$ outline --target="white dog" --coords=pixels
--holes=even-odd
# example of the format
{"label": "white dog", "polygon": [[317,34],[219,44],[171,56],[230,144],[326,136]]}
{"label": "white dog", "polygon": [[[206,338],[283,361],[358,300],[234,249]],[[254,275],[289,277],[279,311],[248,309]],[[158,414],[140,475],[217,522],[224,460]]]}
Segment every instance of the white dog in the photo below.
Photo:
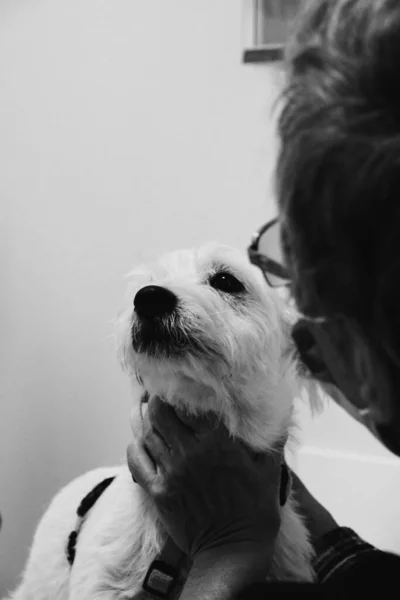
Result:
{"label": "white dog", "polygon": [[[292,316],[283,303],[267,286],[260,271],[240,253],[226,247],[209,244],[194,251],[181,251],[165,256],[157,264],[134,271],[127,304],[117,323],[120,360],[130,374],[135,391],[133,419],[140,418],[139,404],[144,390],[151,396],[156,394],[169,403],[192,413],[212,411],[218,414],[232,435],[240,438],[255,450],[269,450],[293,430],[293,401],[309,383],[299,375],[298,362],[289,334]],[[21,584],[11,597],[16,600],[128,600],[139,590],[148,567],[163,543],[165,535],[150,498],[132,479],[126,466],[94,470],[80,477],[59,492],[39,524]],[[312,581],[311,549],[306,528],[297,512],[294,499],[291,494],[282,512],[282,524],[276,545],[271,578]],[[76,555],[72,567],[67,560],[66,549],[69,535],[77,526],[76,510],[82,500],[102,479],[116,477],[86,514],[76,541]]]}

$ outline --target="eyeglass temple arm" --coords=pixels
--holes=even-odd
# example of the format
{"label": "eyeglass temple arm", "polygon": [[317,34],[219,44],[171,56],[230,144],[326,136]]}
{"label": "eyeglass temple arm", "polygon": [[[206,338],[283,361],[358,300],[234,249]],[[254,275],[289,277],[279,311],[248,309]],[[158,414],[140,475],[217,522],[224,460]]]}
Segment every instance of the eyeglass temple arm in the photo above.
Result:
{"label": "eyeglass temple arm", "polygon": [[283,279],[288,279],[288,272],[286,268],[282,265],[271,259],[257,252],[256,250],[250,249],[249,252],[249,257],[252,262],[268,273],[274,275]]}

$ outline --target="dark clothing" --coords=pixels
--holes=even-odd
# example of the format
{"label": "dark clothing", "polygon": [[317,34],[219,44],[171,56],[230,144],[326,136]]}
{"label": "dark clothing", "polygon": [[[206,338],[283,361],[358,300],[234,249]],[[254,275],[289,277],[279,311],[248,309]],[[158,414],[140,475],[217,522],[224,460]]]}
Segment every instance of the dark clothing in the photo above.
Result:
{"label": "dark clothing", "polygon": [[294,598],[296,593],[309,599],[318,598],[331,599],[369,598],[371,594],[378,594],[377,600],[392,597],[399,595],[400,573],[400,556],[379,550],[361,539],[355,532],[348,528],[341,527],[332,531],[318,541],[315,546],[316,556],[314,563],[314,567],[317,579],[316,584],[282,583],[275,583],[255,584],[248,587],[238,596],[236,600],[243,600],[247,598],[254,600],[280,598]]}
{"label": "dark clothing", "polygon": [[319,583],[337,583],[363,580],[373,582],[377,578],[381,581],[387,577],[400,582],[400,556],[379,550],[361,539],[355,532],[348,528],[337,528],[326,535],[315,545],[316,555],[314,566]]}

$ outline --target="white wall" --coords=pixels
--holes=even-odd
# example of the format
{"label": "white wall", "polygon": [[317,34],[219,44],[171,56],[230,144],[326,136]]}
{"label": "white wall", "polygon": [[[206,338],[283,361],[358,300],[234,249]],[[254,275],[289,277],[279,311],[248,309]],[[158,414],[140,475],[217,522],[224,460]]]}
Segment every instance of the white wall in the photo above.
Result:
{"label": "white wall", "polygon": [[[277,68],[241,66],[241,0],[141,0],[1,0],[0,9],[0,183],[2,260],[1,335],[0,506],[4,521],[0,537],[0,594],[13,585],[24,561],[36,522],[53,493],[71,478],[89,468],[122,460],[129,437],[127,418],[130,391],[114,357],[110,323],[124,290],[123,275],[136,263],[173,248],[216,239],[244,248],[253,229],[269,218],[274,212],[269,179],[276,148],[270,111],[279,87]],[[318,448],[344,445],[353,452],[354,430],[343,417],[335,415],[333,428],[326,420],[320,430],[307,422],[307,444]],[[330,501],[337,504],[352,491],[353,466],[345,461],[347,472],[340,490],[331,487]],[[324,480],[328,490],[330,473],[325,470],[315,478],[301,459],[298,465],[313,486]],[[364,457],[378,452],[367,437],[360,445]],[[336,427],[347,427],[346,440],[336,432]],[[369,514],[376,512],[376,497],[368,505]]]}

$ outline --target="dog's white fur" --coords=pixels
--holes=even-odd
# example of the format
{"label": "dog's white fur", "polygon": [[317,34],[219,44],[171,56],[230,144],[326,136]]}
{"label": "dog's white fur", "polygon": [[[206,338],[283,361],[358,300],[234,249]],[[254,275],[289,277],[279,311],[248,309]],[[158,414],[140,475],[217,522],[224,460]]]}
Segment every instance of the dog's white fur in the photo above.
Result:
{"label": "dog's white fur", "polygon": [[[233,436],[238,436],[254,449],[267,451],[293,431],[293,401],[310,382],[299,376],[296,356],[289,337],[292,315],[275,293],[268,288],[259,270],[251,265],[242,254],[224,246],[209,244],[197,250],[171,253],[155,264],[134,271],[126,305],[117,322],[117,336],[121,362],[130,375],[135,392],[133,420],[139,419],[139,401],[144,388],[151,396],[157,394],[171,404],[195,414],[210,410],[218,414]],[[132,479],[126,466],[94,470],[76,479],[58,493],[39,524],[21,584],[10,598],[16,600],[127,600],[138,590],[149,565],[165,538],[150,498]],[[143,347],[133,348],[132,336],[140,337],[140,319],[133,309],[132,301],[137,291],[148,284],[168,287],[179,299],[176,316],[164,322],[173,344],[178,338],[187,350],[178,356],[148,355]],[[306,528],[297,512],[294,499],[291,494],[282,512],[282,525],[277,541],[271,576],[280,579],[311,580],[313,576],[310,564],[312,553]],[[65,549],[69,533],[75,528],[77,507],[84,496],[102,479],[118,475],[90,511],[79,534],[75,561],[71,569],[66,558]],[[210,276],[222,270],[228,271],[244,284],[246,291],[239,295],[223,293],[210,286]],[[132,422],[134,430],[139,422]]]}

